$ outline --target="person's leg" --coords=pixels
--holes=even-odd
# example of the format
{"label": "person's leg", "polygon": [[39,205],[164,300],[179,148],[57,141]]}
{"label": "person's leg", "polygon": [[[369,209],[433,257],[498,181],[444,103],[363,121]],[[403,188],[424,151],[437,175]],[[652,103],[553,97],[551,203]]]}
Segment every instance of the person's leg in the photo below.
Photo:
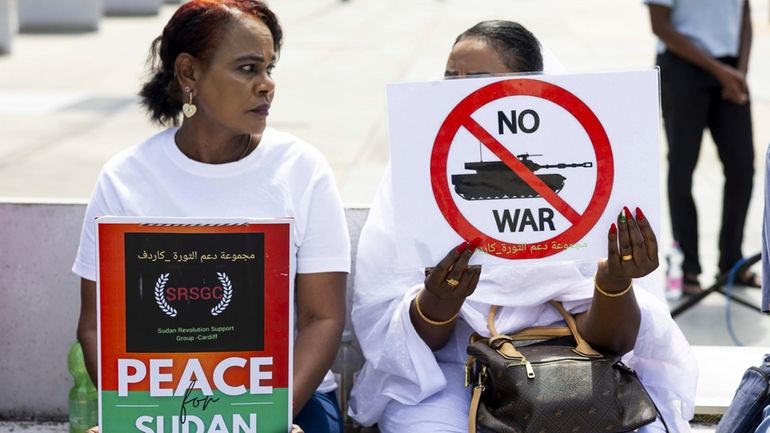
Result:
{"label": "person's leg", "polygon": [[470,391],[464,387],[464,366],[460,364],[441,363],[447,382],[447,388],[417,404],[411,405],[393,401],[389,403],[378,423],[378,427],[381,433],[468,433],[468,416],[470,401]]}
{"label": "person's leg", "polygon": [[316,392],[295,418],[294,423],[298,425],[307,433],[343,433],[343,422],[341,412],[340,412],[335,391],[325,393]]}
{"label": "person's leg", "polygon": [[725,177],[722,212],[722,222],[719,240],[720,255],[719,268],[722,273],[727,272],[742,256],[741,248],[745,222],[753,185],[754,165],[754,151],[752,133],[752,123],[749,103],[741,105],[722,99],[718,89],[714,94],[714,103],[709,114],[709,128],[718,150],[719,156],[723,164]]}
{"label": "person's leg", "polygon": [[668,198],[674,239],[678,241],[684,255],[683,269],[686,275],[696,277],[701,271],[698,255],[698,240],[697,213],[692,193],[692,177],[698,158],[703,131],[707,123],[708,115],[709,94],[707,86],[708,80],[702,76],[704,72],[672,54],[667,53],[658,56],[658,64],[661,69],[661,89],[663,117],[668,146]]}

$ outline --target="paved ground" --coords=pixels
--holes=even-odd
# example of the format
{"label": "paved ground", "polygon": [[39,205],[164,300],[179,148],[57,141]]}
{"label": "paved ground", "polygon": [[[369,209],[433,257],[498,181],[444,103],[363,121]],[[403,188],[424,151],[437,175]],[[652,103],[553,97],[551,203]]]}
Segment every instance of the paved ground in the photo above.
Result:
{"label": "paved ground", "polygon": [[[386,83],[440,78],[450,46],[457,33],[485,18],[512,18],[528,26],[569,71],[627,70],[651,67],[654,56],[654,39],[650,33],[646,9],[640,1],[588,0],[577,2],[562,0],[375,0],[341,2],[334,0],[277,0],[271,1],[285,27],[286,41],[275,76],[279,87],[271,119],[272,125],[290,131],[315,143],[332,163],[344,200],[349,204],[368,204],[388,157],[384,87]],[[145,138],[158,128],[148,122],[135,97],[140,85],[149,44],[174,10],[167,5],[157,17],[103,19],[99,32],[61,35],[17,35],[11,54],[0,58],[0,197],[45,199],[88,198],[101,164],[114,153]],[[764,154],[770,139],[770,30],[767,0],[753,0],[754,45],[749,78],[753,96],[757,167],[754,191],[746,231],[745,254],[759,252],[762,214],[762,171]],[[696,175],[695,191],[699,206],[705,284],[716,273],[716,243],[721,195],[721,166],[707,136]],[[725,324],[725,301],[721,295],[713,295],[677,320],[693,344],[731,345]],[[732,313],[737,335],[748,345],[770,346],[770,319],[735,306]],[[0,423],[0,431],[59,432],[64,427],[55,425],[38,427]],[[668,225],[661,232],[662,245],[671,244]],[[756,290],[742,294],[756,300]]]}

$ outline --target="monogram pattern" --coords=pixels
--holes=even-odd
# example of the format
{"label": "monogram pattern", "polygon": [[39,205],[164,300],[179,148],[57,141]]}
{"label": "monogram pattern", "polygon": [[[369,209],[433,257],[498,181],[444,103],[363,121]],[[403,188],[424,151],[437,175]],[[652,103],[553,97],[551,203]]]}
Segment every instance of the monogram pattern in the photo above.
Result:
{"label": "monogram pattern", "polygon": [[[572,350],[576,345],[568,338],[559,338],[533,345],[516,347],[531,364],[535,377],[529,379],[524,365],[505,358],[485,340],[478,340],[468,346],[468,354],[475,358],[475,373],[485,365],[488,373],[483,380],[484,389],[477,413],[478,432],[511,433],[618,433],[632,431],[655,420],[656,409],[645,389],[632,370],[620,362],[618,357],[606,356],[599,358],[578,355]],[[478,383],[478,375],[473,383]]]}

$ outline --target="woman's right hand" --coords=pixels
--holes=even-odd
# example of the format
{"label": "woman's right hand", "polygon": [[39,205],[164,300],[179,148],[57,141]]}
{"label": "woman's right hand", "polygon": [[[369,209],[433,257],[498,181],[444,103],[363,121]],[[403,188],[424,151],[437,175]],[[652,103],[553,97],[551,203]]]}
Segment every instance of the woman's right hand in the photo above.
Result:
{"label": "woman's right hand", "polygon": [[449,252],[426,276],[424,285],[427,292],[440,301],[462,301],[473,293],[480,277],[481,269],[480,265],[469,266],[468,263],[477,246],[468,242],[464,242]]}
{"label": "woman's right hand", "polygon": [[444,346],[448,340],[454,328],[455,320],[466,297],[473,293],[478,283],[481,271],[481,266],[469,266],[468,263],[477,245],[465,242],[451,251],[433,269],[427,270],[423,289],[415,297],[410,307],[410,316],[417,332],[430,349],[435,351]]}

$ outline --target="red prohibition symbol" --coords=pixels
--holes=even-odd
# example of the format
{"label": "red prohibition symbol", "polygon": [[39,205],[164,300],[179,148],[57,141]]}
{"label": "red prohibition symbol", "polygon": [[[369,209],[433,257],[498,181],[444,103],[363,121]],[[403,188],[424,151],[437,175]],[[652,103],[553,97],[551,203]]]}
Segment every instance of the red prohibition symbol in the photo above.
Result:
{"label": "red prohibition symbol", "polygon": [[[478,240],[482,247],[495,243],[509,248],[501,248],[490,254],[507,259],[529,259],[547,257],[561,251],[546,247],[552,242],[574,244],[584,237],[593,227],[602,215],[609,200],[614,178],[614,163],[609,138],[599,120],[590,108],[571,92],[554,84],[534,79],[521,79],[517,78],[499,81],[485,86],[473,92],[462,100],[448,115],[439,129],[432,149],[430,165],[432,189],[437,204],[442,214],[451,227],[466,241]],[[563,108],[577,120],[589,137],[596,157],[596,181],[590,201],[582,214],[575,210],[552,190],[514,155],[470,116],[481,107],[495,100],[511,96],[529,96],[545,99]],[[569,228],[549,239],[527,245],[524,251],[513,247],[519,245],[497,239],[479,230],[461,213],[452,196],[447,177],[447,160],[450,148],[460,128],[464,128],[492,152],[517,175],[572,224]]]}

